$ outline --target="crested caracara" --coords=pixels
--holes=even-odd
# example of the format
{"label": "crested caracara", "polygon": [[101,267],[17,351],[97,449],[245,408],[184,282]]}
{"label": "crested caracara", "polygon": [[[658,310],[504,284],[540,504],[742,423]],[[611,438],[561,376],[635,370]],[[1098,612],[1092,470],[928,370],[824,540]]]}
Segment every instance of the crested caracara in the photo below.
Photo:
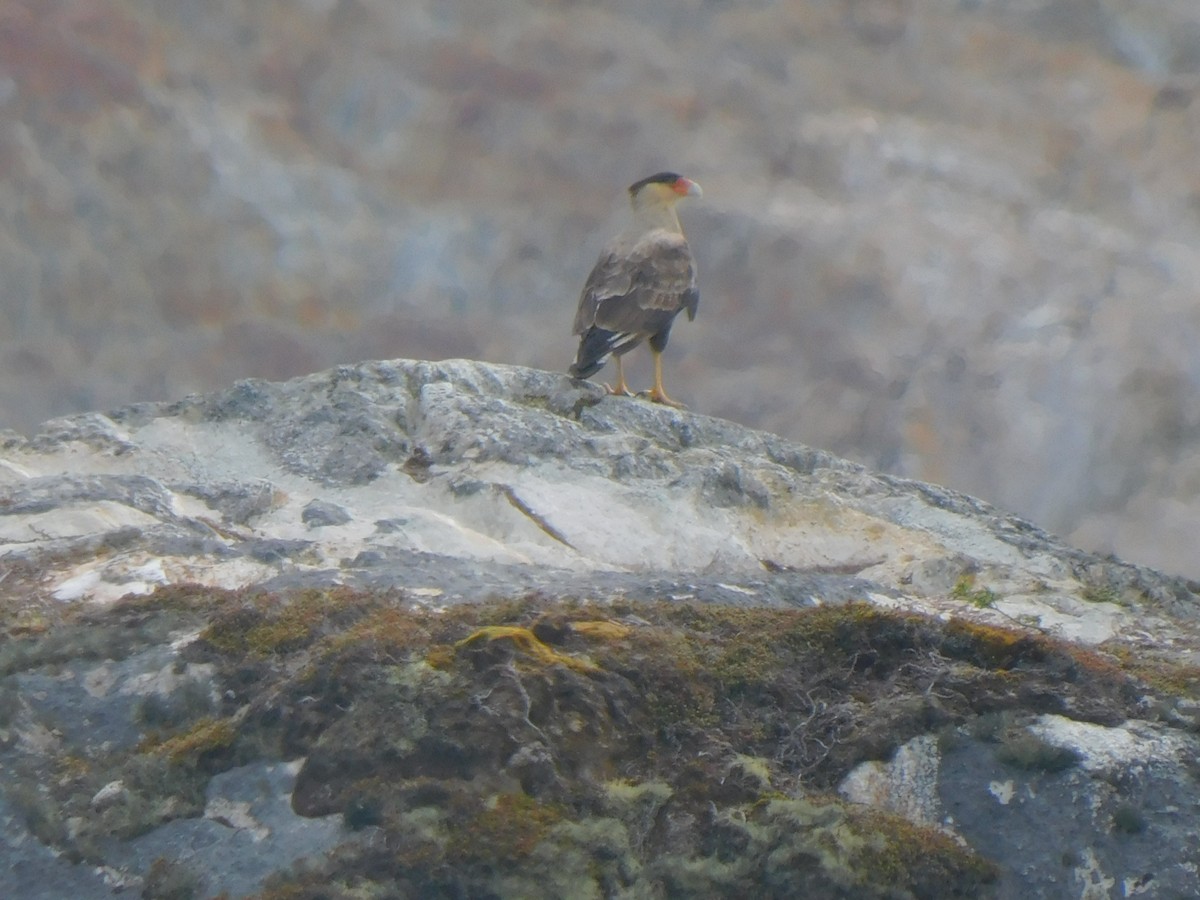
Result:
{"label": "crested caracara", "polygon": [[648,396],[654,401],[677,407],[683,406],[669,397],[663,388],[661,354],[667,345],[672,322],[680,311],[686,310],[689,321],[695,318],[699,297],[691,253],[675,210],[676,203],[685,196],[701,196],[700,185],[674,173],[664,172],[642,179],[629,187],[634,223],[607,244],[584,285],[572,332],[582,338],[570,375],[585,379],[601,369],[612,354],[616,360],[616,384],[608,392],[624,396],[630,393],[623,376],[622,355],[647,339],[654,359],[654,385]]}

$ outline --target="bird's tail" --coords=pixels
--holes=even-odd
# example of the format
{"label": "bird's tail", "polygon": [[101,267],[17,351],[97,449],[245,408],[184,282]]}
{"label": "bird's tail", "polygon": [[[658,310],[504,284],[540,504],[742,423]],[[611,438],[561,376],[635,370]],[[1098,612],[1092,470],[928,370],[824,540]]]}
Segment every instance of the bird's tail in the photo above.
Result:
{"label": "bird's tail", "polygon": [[587,378],[599,371],[606,364],[612,352],[623,353],[637,343],[641,339],[626,333],[608,331],[595,326],[583,333],[575,361],[568,369],[570,375],[577,378]]}

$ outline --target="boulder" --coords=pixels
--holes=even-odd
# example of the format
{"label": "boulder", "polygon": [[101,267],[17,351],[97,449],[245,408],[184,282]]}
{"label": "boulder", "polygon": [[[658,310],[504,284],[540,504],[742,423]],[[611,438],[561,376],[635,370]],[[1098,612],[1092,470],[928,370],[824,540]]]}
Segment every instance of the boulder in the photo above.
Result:
{"label": "boulder", "polygon": [[137,886],[145,896],[198,896],[367,881],[400,895],[558,896],[568,882],[585,895],[673,893],[856,896],[1178,896],[1200,889],[1193,867],[1198,741],[1196,584],[1076,549],[1028,522],[946,488],[876,473],[836,456],[719,419],[605,394],[601,387],[548,372],[468,361],[389,361],[343,366],[287,382],[243,381],[226,391],[49,421],[36,435],[0,438],[0,583],[7,640],[0,649],[0,747],[7,840],[0,878],[6,896],[99,898]]}

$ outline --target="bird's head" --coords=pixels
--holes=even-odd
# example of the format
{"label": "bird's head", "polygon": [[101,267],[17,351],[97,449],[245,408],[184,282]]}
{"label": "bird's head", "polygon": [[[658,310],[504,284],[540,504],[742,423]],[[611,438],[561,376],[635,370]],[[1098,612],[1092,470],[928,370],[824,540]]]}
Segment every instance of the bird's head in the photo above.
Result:
{"label": "bird's head", "polygon": [[663,203],[671,205],[684,197],[700,197],[702,193],[700,185],[694,181],[672,172],[661,172],[639,180],[629,187],[630,198],[636,207],[650,203]]}

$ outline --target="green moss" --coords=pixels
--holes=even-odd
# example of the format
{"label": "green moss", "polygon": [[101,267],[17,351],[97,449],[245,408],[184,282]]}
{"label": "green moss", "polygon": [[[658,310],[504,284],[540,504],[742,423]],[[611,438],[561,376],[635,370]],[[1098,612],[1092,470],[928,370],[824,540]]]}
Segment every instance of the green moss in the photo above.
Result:
{"label": "green moss", "polygon": [[754,757],[736,753],[729,767],[731,773],[736,772],[751,779],[761,791],[770,791],[772,779],[769,760],[759,757]]}
{"label": "green moss", "polygon": [[[739,891],[745,890],[745,886],[757,882],[752,861],[744,858],[712,855],[704,856],[691,856],[680,854],[667,854],[655,862],[655,873],[665,886],[667,896],[678,897],[729,897],[742,896]],[[762,896],[775,896],[773,891]],[[767,887],[759,883],[759,891]]]}
{"label": "green moss", "polygon": [[976,576],[972,573],[965,573],[957,580],[951,592],[952,597],[968,603],[978,608],[991,608],[999,598],[995,592],[988,588],[975,588]]}
{"label": "green moss", "polygon": [[139,618],[154,613],[169,612],[211,615],[213,611],[235,602],[242,596],[241,592],[195,584],[185,584],[161,585],[148,594],[126,596],[115,602],[111,608],[111,613],[125,619]]}
{"label": "green moss", "polygon": [[1016,768],[1032,772],[1057,773],[1077,765],[1081,758],[1078,752],[1070,748],[1056,746],[1029,732],[1022,729],[1002,739],[996,753],[998,760]]}
{"label": "green moss", "polygon": [[545,838],[551,827],[563,819],[563,811],[556,806],[542,803],[524,794],[510,793],[490,797],[473,813],[456,823],[448,851],[457,858],[466,862],[518,862],[529,856],[540,841]]}
{"label": "green moss", "polygon": [[264,657],[291,652],[306,647],[317,638],[330,617],[331,608],[343,595],[334,592],[306,591],[288,601],[271,594],[254,595],[243,602],[225,610],[202,632],[201,639],[223,653]]}
{"label": "green moss", "polygon": [[1195,699],[1200,697],[1200,666],[1179,663],[1171,659],[1151,657],[1144,649],[1111,643],[1103,645],[1103,649],[1115,660],[1118,667],[1139,680],[1153,690],[1170,697]]}
{"label": "green moss", "polygon": [[[639,885],[642,866],[630,844],[626,828],[617,820],[601,817],[579,817],[554,824],[519,866],[507,871],[493,881],[497,896],[552,900],[559,898],[601,899],[613,895],[615,886]],[[634,889],[625,896],[647,896],[645,890]]]}
{"label": "green moss", "polygon": [[967,724],[967,732],[976,739],[986,743],[1000,743],[1013,725],[1013,716],[1010,710],[1002,710],[989,712],[976,717]]}
{"label": "green moss", "polygon": [[362,661],[406,656],[421,649],[430,648],[433,642],[430,617],[402,607],[384,605],[379,607],[362,609],[360,616],[348,628],[331,633],[327,648],[331,654]]}
{"label": "green moss", "polygon": [[212,687],[208,682],[193,678],[185,681],[169,694],[148,694],[135,704],[133,715],[134,721],[150,729],[163,730],[173,729],[211,714],[215,708]]}
{"label": "green moss", "polygon": [[1120,593],[1113,587],[1109,585],[1087,585],[1080,594],[1085,601],[1095,603],[1109,603],[1123,605]]}
{"label": "green moss", "polygon": [[850,813],[852,827],[865,842],[852,856],[852,866],[860,879],[879,888],[889,885],[900,887],[913,896],[974,898],[999,877],[999,869],[984,857],[962,845],[940,830],[915,824],[906,819],[877,810],[858,808]]}
{"label": "green moss", "polygon": [[[181,592],[127,604],[96,627],[153,630],[197,616],[208,617],[200,638],[183,650],[184,661],[213,667],[213,691],[199,681],[168,701],[143,701],[135,711],[139,725],[166,731],[124,757],[84,760],[67,789],[27,805],[47,835],[65,842],[63,821],[84,818],[83,838],[138,834],[168,818],[200,814],[210,773],[261,756],[305,759],[292,800],[301,815],[341,814],[348,828],[364,831],[318,867],[273,878],[268,894],[278,897],[355,896],[743,896],[750,884],[763,896],[985,896],[992,871],[980,858],[934,832],[819,796],[864,759],[880,759],[916,735],[942,730],[948,740],[990,739],[1012,764],[1048,772],[1056,763],[1020,744],[1024,697],[1050,695],[1132,716],[1144,691],[1128,675],[1135,659],[1077,649],[1025,631],[890,612],[865,602],[811,609],[737,609],[704,604],[615,602],[598,618],[596,605],[524,596],[430,611],[392,595],[333,590],[295,593]],[[88,798],[118,777],[130,796],[99,815],[88,814]]]}
{"label": "green moss", "polygon": [[131,628],[122,623],[67,624],[45,633],[0,643],[0,676],[70,662],[101,659],[121,660],[142,647],[166,639],[167,633],[162,629],[151,630]]}
{"label": "green moss", "polygon": [[229,719],[221,719],[206,717],[196,722],[186,731],[181,734],[168,738],[152,748],[153,752],[177,765],[196,765],[207,757],[229,750],[237,739],[238,733],[235,723]]}
{"label": "green moss", "polygon": [[[44,792],[45,802],[57,808],[57,817],[71,822],[71,827],[48,842],[68,853],[70,857],[98,864],[105,859],[105,847],[113,838],[128,839],[145,833],[168,819],[200,815],[205,805],[205,788],[209,775],[193,767],[175,764],[160,756],[135,753],[107,755],[92,761],[72,757],[62,761],[52,779],[46,779],[51,789]],[[90,802],[100,788],[112,782],[119,782],[123,788],[118,798],[98,811]]]}
{"label": "green moss", "polygon": [[601,808],[606,813],[622,822],[627,831],[627,840],[639,852],[646,844],[657,823],[660,812],[675,794],[674,789],[664,781],[650,781],[634,783],[626,781],[610,781],[603,784],[604,800]]}
{"label": "green moss", "polygon": [[654,870],[669,887],[669,892],[690,896],[742,896],[750,884],[764,897],[821,896],[850,896],[866,898],[917,896],[984,897],[997,874],[994,866],[939,831],[914,825],[897,816],[816,798],[780,798],[747,808],[726,810],[718,815],[715,832],[722,838],[711,845],[712,852],[702,855],[666,854],[656,862]]}
{"label": "green moss", "polygon": [[53,846],[62,845],[66,838],[66,824],[64,815],[55,797],[47,787],[28,783],[12,786],[8,792],[8,799],[21,817],[29,831],[41,842]]}

